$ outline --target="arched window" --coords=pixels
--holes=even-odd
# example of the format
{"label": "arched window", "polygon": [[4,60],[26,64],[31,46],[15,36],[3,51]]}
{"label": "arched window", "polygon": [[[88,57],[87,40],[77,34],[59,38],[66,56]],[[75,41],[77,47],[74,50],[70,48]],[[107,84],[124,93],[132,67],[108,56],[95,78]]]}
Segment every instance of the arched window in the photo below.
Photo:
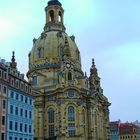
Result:
{"label": "arched window", "polygon": [[62,22],[62,15],[60,11],[59,12],[58,17],[58,21],[61,22]]}
{"label": "arched window", "polygon": [[76,136],[75,135],[75,111],[73,106],[69,106],[68,109],[68,132],[70,137]]}
{"label": "arched window", "polygon": [[55,112],[53,108],[50,108],[48,111],[48,124],[49,136],[50,138],[55,136],[54,124],[55,120],[55,113],[54,115]]}
{"label": "arched window", "polygon": [[97,115],[96,110],[94,114],[94,120],[96,126],[97,124]]}
{"label": "arched window", "polygon": [[71,81],[72,79],[72,73],[70,72],[68,72],[68,80]]}
{"label": "arched window", "polygon": [[74,107],[70,106],[68,109],[68,121],[75,121],[75,116]]}
{"label": "arched window", "polygon": [[50,21],[54,21],[54,11],[52,9],[49,13],[49,19]]}

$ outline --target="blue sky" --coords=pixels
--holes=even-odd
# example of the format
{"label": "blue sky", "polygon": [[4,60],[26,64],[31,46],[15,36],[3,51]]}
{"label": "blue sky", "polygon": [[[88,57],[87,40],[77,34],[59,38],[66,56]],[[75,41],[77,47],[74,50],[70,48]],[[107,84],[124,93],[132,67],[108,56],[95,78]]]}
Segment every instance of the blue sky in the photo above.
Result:
{"label": "blue sky", "polygon": [[[60,0],[65,10],[65,25],[67,29],[67,34],[76,36],[76,41],[81,53],[83,71],[86,71],[89,75],[89,69],[91,65],[91,59],[95,58],[96,65],[98,69],[99,75],[101,78],[101,84],[105,94],[109,99],[112,104],[110,108],[110,120],[115,120],[120,119],[123,121],[131,121],[140,120],[140,112],[138,108],[140,107],[139,101],[140,101],[140,30],[140,1],[138,0],[77,0]],[[26,73],[28,69],[28,53],[32,47],[32,39],[39,36],[43,30],[45,22],[45,14],[44,9],[47,4],[47,0],[36,1],[32,0],[2,0],[0,3],[0,57],[10,61],[12,52],[14,50],[16,54],[16,59],[18,63],[18,69],[22,72]]]}

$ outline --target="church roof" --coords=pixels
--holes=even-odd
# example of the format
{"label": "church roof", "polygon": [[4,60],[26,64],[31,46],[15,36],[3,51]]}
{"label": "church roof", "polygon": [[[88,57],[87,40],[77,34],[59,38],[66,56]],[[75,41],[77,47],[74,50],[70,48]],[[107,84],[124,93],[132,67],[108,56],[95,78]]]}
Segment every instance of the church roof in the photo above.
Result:
{"label": "church roof", "polygon": [[62,6],[62,4],[57,0],[51,0],[48,2],[48,6],[53,5],[57,5]]}

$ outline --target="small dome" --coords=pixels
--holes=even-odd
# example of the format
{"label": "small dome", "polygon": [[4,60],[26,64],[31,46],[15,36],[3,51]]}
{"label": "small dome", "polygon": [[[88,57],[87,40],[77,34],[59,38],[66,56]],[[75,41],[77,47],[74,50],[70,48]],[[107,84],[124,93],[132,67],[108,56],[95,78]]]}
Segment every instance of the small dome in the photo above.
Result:
{"label": "small dome", "polygon": [[51,0],[48,2],[48,6],[53,5],[57,5],[62,6],[62,4],[57,0]]}
{"label": "small dome", "polygon": [[[79,67],[80,70],[81,68],[81,60],[78,48],[76,44],[73,36],[69,37],[65,32],[59,31],[52,31],[50,32],[46,32],[41,34],[41,35],[38,39],[34,39],[33,42],[34,42],[33,47],[29,55],[29,71],[30,71],[37,68],[37,70],[41,66],[46,67],[51,66],[49,67],[53,66],[51,65],[56,66],[61,63],[65,56],[67,60],[67,56],[68,58],[68,59]],[[48,64],[50,65],[47,65]]]}

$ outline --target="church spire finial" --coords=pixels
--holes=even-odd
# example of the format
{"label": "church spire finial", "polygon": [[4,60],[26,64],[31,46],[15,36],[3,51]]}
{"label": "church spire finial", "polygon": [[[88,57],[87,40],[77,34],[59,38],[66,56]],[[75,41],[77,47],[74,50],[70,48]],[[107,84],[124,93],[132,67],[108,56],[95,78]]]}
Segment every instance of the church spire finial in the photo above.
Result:
{"label": "church spire finial", "polygon": [[95,65],[94,58],[92,58],[92,66],[94,66]]}
{"label": "church spire finial", "polygon": [[15,61],[15,52],[13,50],[12,55],[12,57],[10,65],[11,67],[12,68],[16,69],[17,63]]}
{"label": "church spire finial", "polygon": [[15,52],[13,50],[12,55],[13,53],[11,61],[14,62],[15,62]]}
{"label": "church spire finial", "polygon": [[97,74],[97,70],[95,64],[94,58],[92,58],[92,65],[90,69],[90,75],[92,75]]}

